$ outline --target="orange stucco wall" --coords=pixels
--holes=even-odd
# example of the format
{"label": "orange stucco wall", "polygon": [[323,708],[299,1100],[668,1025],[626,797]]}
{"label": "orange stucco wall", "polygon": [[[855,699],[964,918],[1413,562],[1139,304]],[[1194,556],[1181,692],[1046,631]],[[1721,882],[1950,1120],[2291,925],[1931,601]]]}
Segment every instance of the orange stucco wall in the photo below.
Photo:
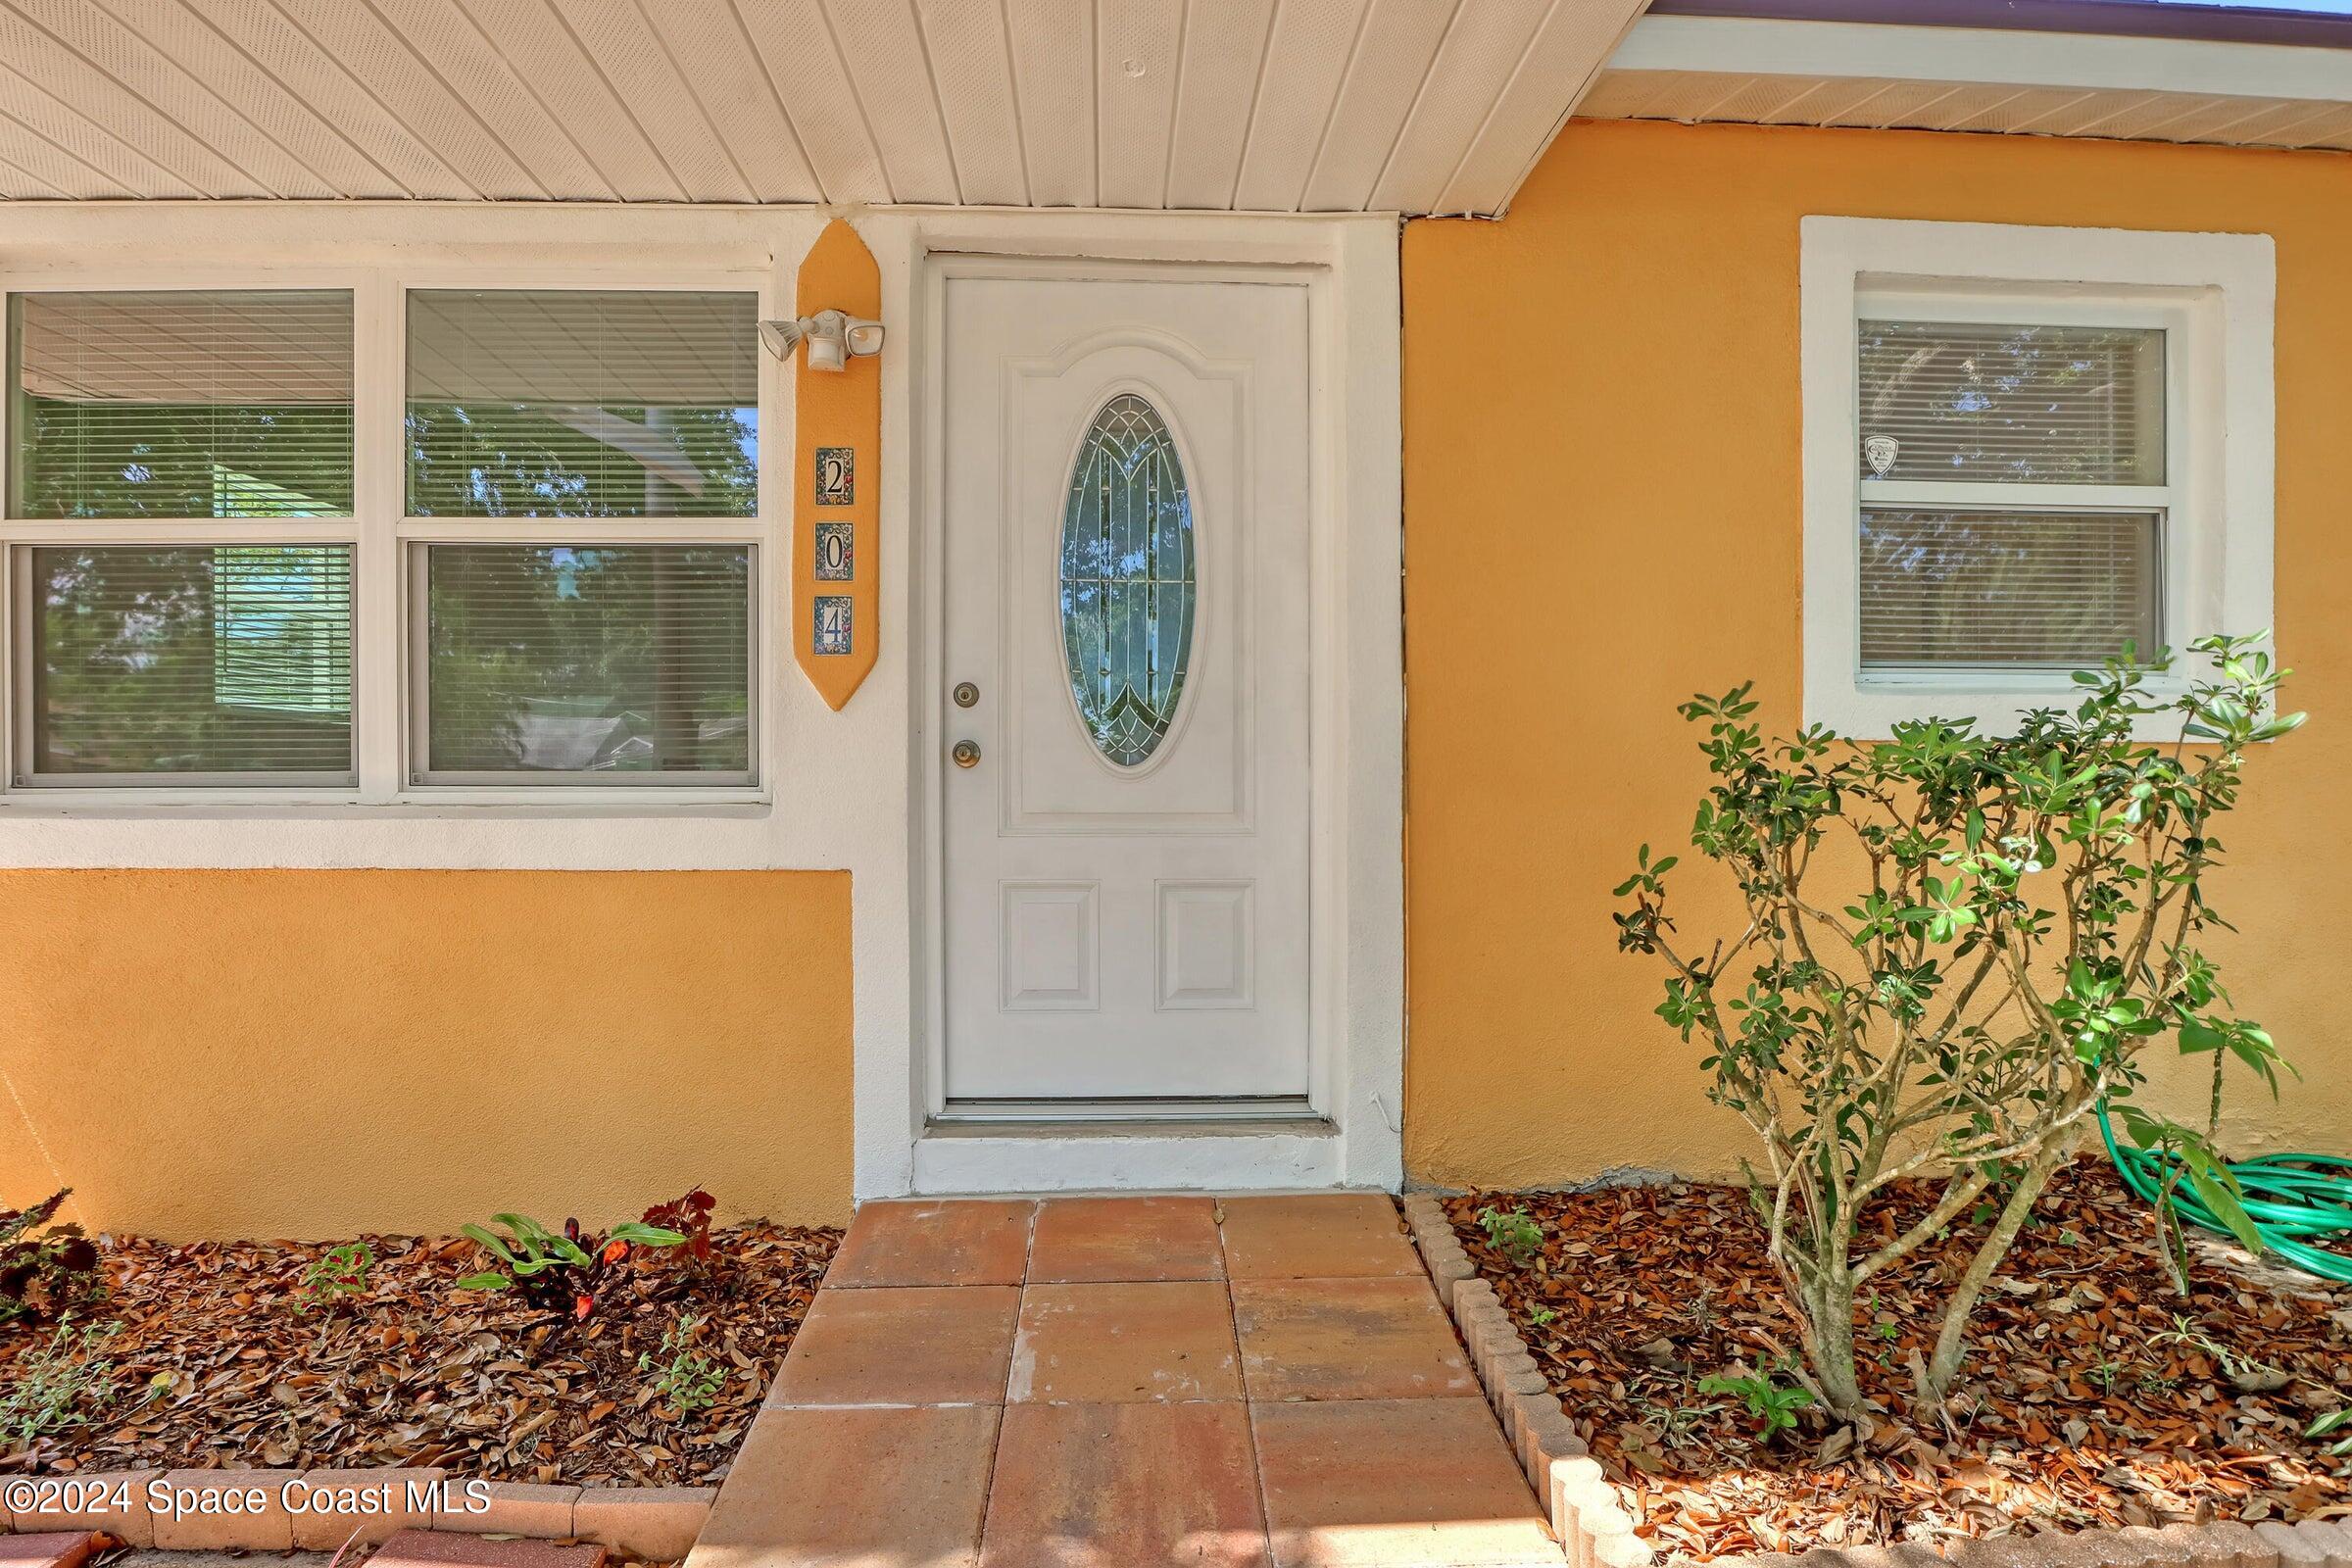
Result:
{"label": "orange stucco wall", "polygon": [[[1675,703],[1753,676],[1775,723],[1793,724],[1799,693],[1798,220],[1809,214],[2272,233],[2278,250],[2278,644],[2314,724],[2255,766],[2216,899],[2246,936],[2215,944],[2240,1009],[2268,1024],[2306,1075],[2276,1107],[2241,1087],[2230,1130],[2233,1145],[2352,1151],[2352,1037],[2343,1008],[2342,924],[2352,909],[2352,843],[2340,829],[2352,772],[2352,157],[1954,134],[1578,122],[1567,127],[1501,222],[1417,222],[1404,235],[1410,1026],[1405,1132],[1411,1176],[1440,1183],[1559,1183],[1622,1165],[1724,1175],[1747,1147],[1745,1129],[1704,1101],[1696,1056],[1654,1017],[1657,973],[1614,949],[1610,891],[1641,842],[1682,847],[1705,771]],[[1687,933],[1722,927],[1729,900],[1682,908]]]}
{"label": "orange stucco wall", "polygon": [[73,1185],[84,1224],[172,1236],[337,1238],[364,1231],[440,1231],[506,1208],[599,1225],[702,1183],[731,1211],[796,1222],[839,1222],[849,1210],[851,1027],[849,877],[797,872],[78,871],[0,872],[0,1203]]}
{"label": "orange stucco wall", "polygon": [[[1410,1041],[1404,1124],[1410,1176],[1435,1183],[1552,1183],[1624,1165],[1724,1175],[1746,1146],[1739,1124],[1704,1102],[1696,1057],[1653,1017],[1655,971],[1614,951],[1609,891],[1638,843],[1678,844],[1705,773],[1674,703],[1753,676],[1777,723],[1795,719],[1799,655],[1798,218],[1813,214],[2271,232],[2278,260],[2278,631],[2313,727],[2259,760],[2217,893],[2247,936],[2219,944],[2238,1005],[2270,1026],[2306,1074],[2275,1110],[2240,1091],[2233,1143],[2352,1150],[2352,1051],[2339,1006],[2352,845],[2336,827],[2352,766],[2352,157],[2020,138],[1577,122],[1559,138],[1502,222],[1415,222],[1404,242]],[[605,1221],[702,1182],[738,1213],[836,1221],[850,1206],[850,881],[844,874],[365,871],[0,871],[0,1203],[73,1183],[85,1223],[184,1237],[440,1230],[503,1207]],[[1723,897],[1684,906],[1690,930],[1729,915]]]}

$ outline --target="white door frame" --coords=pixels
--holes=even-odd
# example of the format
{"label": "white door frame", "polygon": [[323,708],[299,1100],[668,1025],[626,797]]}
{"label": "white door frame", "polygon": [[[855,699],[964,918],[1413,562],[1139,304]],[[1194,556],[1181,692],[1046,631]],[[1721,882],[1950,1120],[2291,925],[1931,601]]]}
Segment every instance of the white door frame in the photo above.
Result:
{"label": "white door frame", "polygon": [[[1396,1187],[1401,1180],[1403,1016],[1403,797],[1398,226],[1396,218],[900,211],[863,214],[855,221],[880,263],[894,353],[885,353],[883,518],[886,643],[907,650],[905,725],[907,808],[903,899],[856,897],[855,1196],[1054,1189]],[[939,510],[943,257],[1030,262],[1041,275],[1131,274],[1137,262],[1291,270],[1308,288],[1312,516],[1312,1087],[1317,1123],[1067,1126],[934,1125],[943,1084],[938,716],[943,707]]]}

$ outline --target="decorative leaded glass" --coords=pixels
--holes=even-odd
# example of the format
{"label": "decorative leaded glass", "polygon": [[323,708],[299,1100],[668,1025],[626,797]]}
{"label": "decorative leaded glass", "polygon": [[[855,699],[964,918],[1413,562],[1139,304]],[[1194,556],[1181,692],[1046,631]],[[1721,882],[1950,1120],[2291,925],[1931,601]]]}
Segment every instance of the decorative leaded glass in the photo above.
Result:
{"label": "decorative leaded glass", "polygon": [[1169,428],[1145,397],[1122,392],[1108,400],[1091,421],[1074,464],[1064,509],[1059,587],[1066,663],[1078,711],[1101,755],[1121,767],[1138,766],[1154,753],[1178,710],[1188,669],[1197,596],[1195,536],[1188,484]]}

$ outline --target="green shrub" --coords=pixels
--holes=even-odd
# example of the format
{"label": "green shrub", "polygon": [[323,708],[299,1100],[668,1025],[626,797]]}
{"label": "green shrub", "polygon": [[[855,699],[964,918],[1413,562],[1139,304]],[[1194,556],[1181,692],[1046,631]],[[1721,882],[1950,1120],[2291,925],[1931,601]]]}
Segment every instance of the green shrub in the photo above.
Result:
{"label": "green shrub", "polygon": [[[1849,743],[1818,725],[1767,744],[1747,685],[1683,706],[1685,718],[1706,726],[1711,786],[1698,806],[1690,843],[1732,874],[1743,906],[1741,925],[1717,939],[1685,940],[1670,915],[1665,876],[1676,862],[1642,850],[1636,873],[1619,886],[1619,946],[1666,964],[1661,1017],[1704,1050],[1712,1099],[1742,1116],[1763,1147],[1747,1173],[1771,1258],[1792,1299],[1824,1401],[1840,1417],[1861,1412],[1852,1331],[1855,1291],[1989,1204],[1988,1229],[1951,1290],[1918,1401],[1938,1406],[1955,1383],[1966,1321],[2054,1170],[2075,1150],[2103,1101],[2127,1098],[2143,1081],[2145,1054],[2165,1040],[2273,1073],[2271,1037],[2232,1012],[2199,934],[2221,923],[2205,885],[2223,851],[2215,828],[2237,800],[2249,748],[2294,730],[2304,715],[2269,716],[2280,678],[2255,638],[2211,638],[2194,645],[2213,671],[2169,698],[2150,692],[2152,668],[2125,658],[2077,676],[2079,705],[2028,713],[2014,736],[1981,735],[1972,720],[1898,722],[1886,743]],[[1860,1239],[1862,1206],[1895,1180],[1940,1173],[1940,1199],[1899,1234]],[[2198,1165],[2220,1211],[2244,1221],[2226,1169],[2212,1158]],[[2161,720],[2176,739],[2166,746],[2134,738]],[[2177,1144],[2204,1149],[2204,1135],[2167,1123]]]}

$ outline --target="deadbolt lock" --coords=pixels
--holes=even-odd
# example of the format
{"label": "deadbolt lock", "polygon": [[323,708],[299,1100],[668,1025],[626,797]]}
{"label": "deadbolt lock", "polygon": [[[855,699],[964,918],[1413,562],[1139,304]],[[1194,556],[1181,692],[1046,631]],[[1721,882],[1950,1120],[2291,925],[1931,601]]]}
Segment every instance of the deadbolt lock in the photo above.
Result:
{"label": "deadbolt lock", "polygon": [[974,741],[964,740],[956,742],[951,752],[952,760],[959,767],[967,769],[976,765],[981,758],[980,748]]}
{"label": "deadbolt lock", "polygon": [[967,709],[975,706],[979,699],[979,690],[975,684],[966,681],[957,683],[953,690],[952,697],[956,707]]}

